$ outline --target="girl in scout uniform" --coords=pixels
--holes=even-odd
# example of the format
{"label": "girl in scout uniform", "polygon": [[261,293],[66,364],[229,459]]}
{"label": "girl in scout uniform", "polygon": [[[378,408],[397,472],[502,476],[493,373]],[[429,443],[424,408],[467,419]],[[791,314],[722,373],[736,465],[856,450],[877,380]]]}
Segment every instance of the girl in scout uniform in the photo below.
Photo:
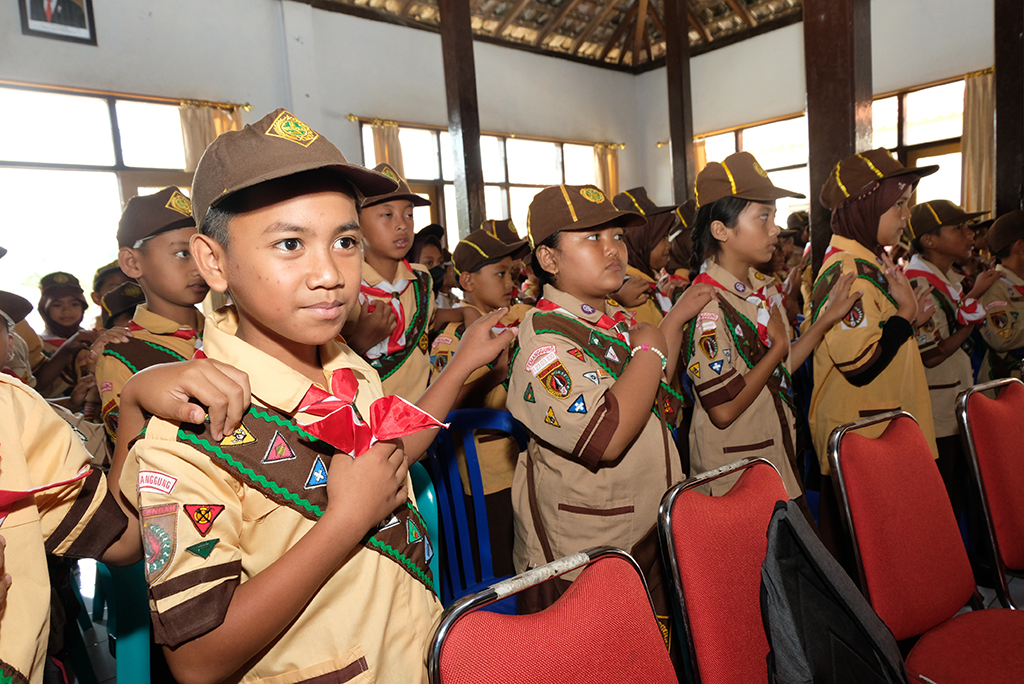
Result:
{"label": "girl in scout uniform", "polygon": [[980,382],[1009,377],[1021,378],[1024,359],[1024,321],[1020,318],[1024,311],[1024,211],[1018,210],[1003,215],[993,223],[986,238],[988,247],[999,262],[995,269],[1001,278],[979,299],[986,316],[980,331],[989,348],[984,358],[979,375]]}
{"label": "girl in scout uniform", "polygon": [[[645,224],[640,214],[620,211],[594,186],[561,186],[544,188],[529,205],[528,232],[533,251],[532,264],[542,283],[542,297],[520,326],[519,345],[511,359],[507,408],[531,433],[527,451],[519,457],[512,485],[515,531],[514,559],[517,572],[596,545],[612,545],[631,551],[645,573],[660,616],[669,616],[658,560],[655,528],[661,495],[684,475],[666,423],[679,411],[679,398],[663,380],[674,373],[683,323],[711,298],[711,287],[691,288],[658,327],[642,324],[633,326],[626,312],[605,300],[622,285],[626,265],[622,231]],[[520,601],[520,612],[532,612],[550,604],[568,585],[557,580],[527,593]]]}
{"label": "girl in scout uniform", "polygon": [[[696,178],[696,194],[699,208],[693,230],[692,283],[712,285],[716,295],[684,329],[682,352],[698,400],[690,430],[691,475],[705,472],[746,456],[761,456],[772,462],[782,477],[790,497],[802,501],[803,492],[796,465],[794,408],[791,371],[799,367],[828,328],[846,314],[856,299],[857,292],[837,300],[808,332],[790,346],[791,331],[780,309],[784,297],[774,279],[757,270],[757,265],[772,261],[780,231],[775,222],[775,200],[803,195],[775,187],[752,155],[741,151],[718,163],[709,163]],[[729,491],[736,477],[718,479],[706,488],[713,495]],[[845,284],[852,283],[853,275],[845,277]]]}

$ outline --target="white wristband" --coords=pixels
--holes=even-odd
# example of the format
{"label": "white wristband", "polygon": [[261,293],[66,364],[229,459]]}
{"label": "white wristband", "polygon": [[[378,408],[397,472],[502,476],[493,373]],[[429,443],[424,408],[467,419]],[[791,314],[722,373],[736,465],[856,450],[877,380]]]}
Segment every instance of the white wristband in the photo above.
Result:
{"label": "white wristband", "polygon": [[660,357],[662,370],[665,371],[667,364],[667,359],[664,353],[651,345],[645,344],[641,344],[631,349],[631,356],[635,356],[638,351],[650,351],[656,354]]}

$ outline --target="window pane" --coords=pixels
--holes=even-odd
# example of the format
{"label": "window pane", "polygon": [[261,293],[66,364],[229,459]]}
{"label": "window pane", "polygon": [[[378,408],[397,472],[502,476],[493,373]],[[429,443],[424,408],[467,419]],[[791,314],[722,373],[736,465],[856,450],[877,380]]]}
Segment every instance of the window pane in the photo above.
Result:
{"label": "window pane", "polygon": [[0,160],[113,166],[115,159],[110,118],[107,102],[99,98],[0,88],[0,110],[9,113],[16,112],[18,120],[31,123],[31,135],[24,130],[19,134],[0,135]]}
{"label": "window pane", "polygon": [[434,131],[419,129],[399,128],[399,135],[402,151],[402,157],[406,179],[416,179],[433,180],[439,177],[436,135]]}
{"label": "window pane", "polygon": [[[432,222],[431,217],[431,206],[427,205],[428,206],[414,206],[414,230],[418,230],[428,225]],[[430,200],[430,196],[426,193],[422,192],[416,192],[415,194],[425,199]]]}
{"label": "window pane", "polygon": [[908,145],[962,136],[964,81],[963,80],[906,94],[906,122],[905,141]]}
{"label": "window pane", "polygon": [[731,132],[721,134],[704,138],[706,159],[709,162],[720,162],[728,156],[736,152],[735,139],[735,134]]}
{"label": "window pane", "polygon": [[115,104],[117,116],[123,160],[126,166],[154,168],[185,169],[185,159],[180,116],[177,106],[125,101],[119,101]]}
{"label": "window pane", "polygon": [[771,123],[749,128],[743,130],[742,141],[743,149],[753,154],[764,169],[768,169],[808,163],[808,136],[806,118],[802,116],[795,118]]}
{"label": "window pane", "polygon": [[[782,171],[775,171],[770,173],[770,179],[776,186],[782,188],[806,195],[811,196],[809,189],[810,184],[807,166],[800,168]],[[806,211],[809,207],[809,199],[781,198],[776,201],[776,222],[780,227],[785,228],[789,214],[796,211]]]}
{"label": "window pane", "polygon": [[593,146],[585,145],[563,144],[563,151],[565,170],[565,183],[575,185],[596,184],[594,150]]}
{"label": "window pane", "polygon": [[[137,196],[145,196],[154,194],[163,189],[163,187],[151,186],[146,186],[144,187],[139,187],[137,191]],[[187,197],[190,197],[190,187],[184,186],[177,186],[182,193]]]}
{"label": "window pane", "polygon": [[915,202],[919,203],[939,199],[945,199],[960,205],[961,197],[961,178],[962,168],[961,153],[957,152],[941,155],[918,158],[914,165],[919,167],[935,164],[941,166],[937,172],[920,180],[916,191]]}
{"label": "window pane", "polygon": [[[0,187],[4,196],[18,199],[5,204],[9,226],[45,226],[45,230],[3,230],[3,244],[9,251],[0,270],[0,289],[17,293],[36,305],[39,299],[38,282],[43,275],[60,270],[73,273],[79,280],[88,296],[96,268],[117,258],[116,228],[122,210],[117,175],[111,172],[64,171],[37,169],[0,168]],[[90,303],[82,327],[91,328],[100,309]],[[45,326],[36,310],[28,318],[29,324],[40,334]]]}
{"label": "window pane", "polygon": [[500,138],[492,136],[481,136],[481,157],[484,181],[491,183],[505,182],[505,171],[504,146]]}
{"label": "window pane", "polygon": [[[500,186],[488,185],[485,188],[485,205],[486,219],[502,220],[508,216],[505,205],[504,192]],[[479,229],[479,226],[474,227]]]}
{"label": "window pane", "polygon": [[363,146],[363,165],[368,168],[373,169],[376,165],[376,158],[372,127],[365,124],[361,126]]}
{"label": "window pane", "polygon": [[512,139],[507,139],[506,148],[510,182],[541,185],[556,185],[562,183],[561,155],[557,143]]}
{"label": "window pane", "polygon": [[527,234],[527,216],[530,203],[534,197],[543,188],[514,187],[509,188],[510,208],[510,217],[522,236]]}
{"label": "window pane", "polygon": [[873,148],[883,147],[891,150],[898,146],[898,132],[897,128],[898,118],[898,104],[897,97],[893,96],[885,99],[875,100],[872,104],[873,134]]}
{"label": "window pane", "polygon": [[456,192],[453,184],[446,184],[444,187],[445,209],[445,219],[446,233],[449,249],[453,251],[455,246],[460,240],[457,211]]}
{"label": "window pane", "polygon": [[451,136],[447,131],[440,132],[441,158],[443,181],[454,181],[454,156],[452,147]]}

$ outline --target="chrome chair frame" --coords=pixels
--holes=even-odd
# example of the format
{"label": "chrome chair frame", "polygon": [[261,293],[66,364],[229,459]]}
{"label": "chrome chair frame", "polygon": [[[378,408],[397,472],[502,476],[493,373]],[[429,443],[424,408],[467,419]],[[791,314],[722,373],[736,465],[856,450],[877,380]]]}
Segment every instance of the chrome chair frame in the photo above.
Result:
{"label": "chrome chair frame", "polygon": [[670,568],[672,585],[675,592],[676,600],[673,605],[677,625],[681,625],[685,636],[690,670],[687,677],[695,684],[700,684],[701,680],[682,583],[676,548],[672,533],[672,510],[677,499],[682,493],[734,473],[740,472],[760,463],[766,464],[778,473],[777,468],[767,459],[756,457],[747,457],[686,479],[670,488],[663,497],[660,505],[658,530],[665,567]]}

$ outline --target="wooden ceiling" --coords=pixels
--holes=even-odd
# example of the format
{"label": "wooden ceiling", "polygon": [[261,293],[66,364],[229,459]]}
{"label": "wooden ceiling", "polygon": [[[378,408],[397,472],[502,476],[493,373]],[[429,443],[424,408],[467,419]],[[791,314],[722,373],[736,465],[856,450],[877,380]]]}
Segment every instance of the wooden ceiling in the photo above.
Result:
{"label": "wooden ceiling", "polygon": [[[469,0],[471,8],[474,39],[588,63],[597,66],[638,73],[660,66],[665,61],[664,0]],[[802,17],[802,0],[687,0],[691,54],[698,54],[776,28],[800,21]],[[413,27],[437,30],[440,18],[436,0],[304,0],[315,7]]]}

